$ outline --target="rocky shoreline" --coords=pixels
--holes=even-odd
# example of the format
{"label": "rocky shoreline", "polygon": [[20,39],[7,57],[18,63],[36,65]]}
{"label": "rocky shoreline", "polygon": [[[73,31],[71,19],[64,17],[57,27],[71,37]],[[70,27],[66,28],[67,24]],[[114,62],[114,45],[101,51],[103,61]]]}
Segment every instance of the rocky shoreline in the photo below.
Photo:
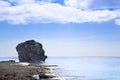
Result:
{"label": "rocky shoreline", "polygon": [[15,60],[4,61],[0,61],[0,80],[61,80],[61,78],[59,76],[55,75],[51,67],[55,67],[58,65],[46,65],[41,63],[40,65],[40,62],[45,62],[45,61],[47,57],[45,54],[45,52],[41,43],[37,42],[34,40],[28,40],[26,41],[21,43],[16,46],[16,49],[18,53],[18,56],[19,62],[15,62]]}
{"label": "rocky shoreline", "polygon": [[5,61],[1,61],[0,64],[0,80],[61,80],[61,78],[53,73],[50,68],[51,67],[55,67],[58,65],[51,65],[37,64],[30,63],[20,62],[15,62]]}

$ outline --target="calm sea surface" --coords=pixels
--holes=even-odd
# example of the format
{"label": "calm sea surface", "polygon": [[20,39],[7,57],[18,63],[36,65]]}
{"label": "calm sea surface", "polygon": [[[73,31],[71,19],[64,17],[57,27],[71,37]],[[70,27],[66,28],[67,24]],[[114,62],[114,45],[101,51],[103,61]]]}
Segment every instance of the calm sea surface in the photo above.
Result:
{"label": "calm sea surface", "polygon": [[[55,69],[54,73],[60,76],[62,76],[66,79],[63,80],[120,80],[120,58],[118,57],[50,57],[46,60],[45,64],[54,64],[59,66]],[[17,61],[19,60],[15,57],[3,57],[5,58],[0,58],[0,61],[5,60],[9,60],[13,59]]]}

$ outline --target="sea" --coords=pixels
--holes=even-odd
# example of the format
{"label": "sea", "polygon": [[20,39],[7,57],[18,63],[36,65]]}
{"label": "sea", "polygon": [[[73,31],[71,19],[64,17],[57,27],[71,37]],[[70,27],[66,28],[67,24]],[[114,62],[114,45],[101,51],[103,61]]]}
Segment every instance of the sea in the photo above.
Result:
{"label": "sea", "polygon": [[[55,67],[54,68],[53,72],[57,75],[62,77],[62,80],[120,80],[120,57],[48,57],[44,64],[55,65],[59,65]],[[16,57],[2,57],[1,56],[0,61],[10,60],[14,60],[18,61],[18,58]]]}

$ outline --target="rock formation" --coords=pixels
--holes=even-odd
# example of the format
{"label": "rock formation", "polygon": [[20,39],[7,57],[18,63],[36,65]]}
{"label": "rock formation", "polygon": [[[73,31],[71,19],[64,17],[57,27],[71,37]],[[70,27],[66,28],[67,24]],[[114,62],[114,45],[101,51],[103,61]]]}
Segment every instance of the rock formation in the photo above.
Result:
{"label": "rock formation", "polygon": [[19,61],[22,62],[35,62],[46,61],[44,60],[48,57],[45,55],[45,51],[43,49],[42,44],[33,40],[30,40],[26,41],[17,45],[16,49],[18,53]]}

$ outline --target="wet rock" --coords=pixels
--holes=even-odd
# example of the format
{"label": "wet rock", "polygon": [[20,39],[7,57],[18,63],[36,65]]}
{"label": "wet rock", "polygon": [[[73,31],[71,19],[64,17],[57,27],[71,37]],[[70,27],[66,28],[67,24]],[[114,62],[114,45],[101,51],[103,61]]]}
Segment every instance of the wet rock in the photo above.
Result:
{"label": "wet rock", "polygon": [[9,60],[9,62],[15,62],[15,60]]}
{"label": "wet rock", "polygon": [[50,74],[52,73],[48,74],[41,73],[40,75],[39,73],[39,78],[43,79],[47,79],[56,77],[57,76]]}
{"label": "wet rock", "polygon": [[35,62],[46,61],[44,60],[48,57],[45,55],[45,50],[44,52],[42,44],[33,40],[29,40],[24,42],[23,42],[17,45],[16,49],[18,53],[19,61],[22,62]]}

